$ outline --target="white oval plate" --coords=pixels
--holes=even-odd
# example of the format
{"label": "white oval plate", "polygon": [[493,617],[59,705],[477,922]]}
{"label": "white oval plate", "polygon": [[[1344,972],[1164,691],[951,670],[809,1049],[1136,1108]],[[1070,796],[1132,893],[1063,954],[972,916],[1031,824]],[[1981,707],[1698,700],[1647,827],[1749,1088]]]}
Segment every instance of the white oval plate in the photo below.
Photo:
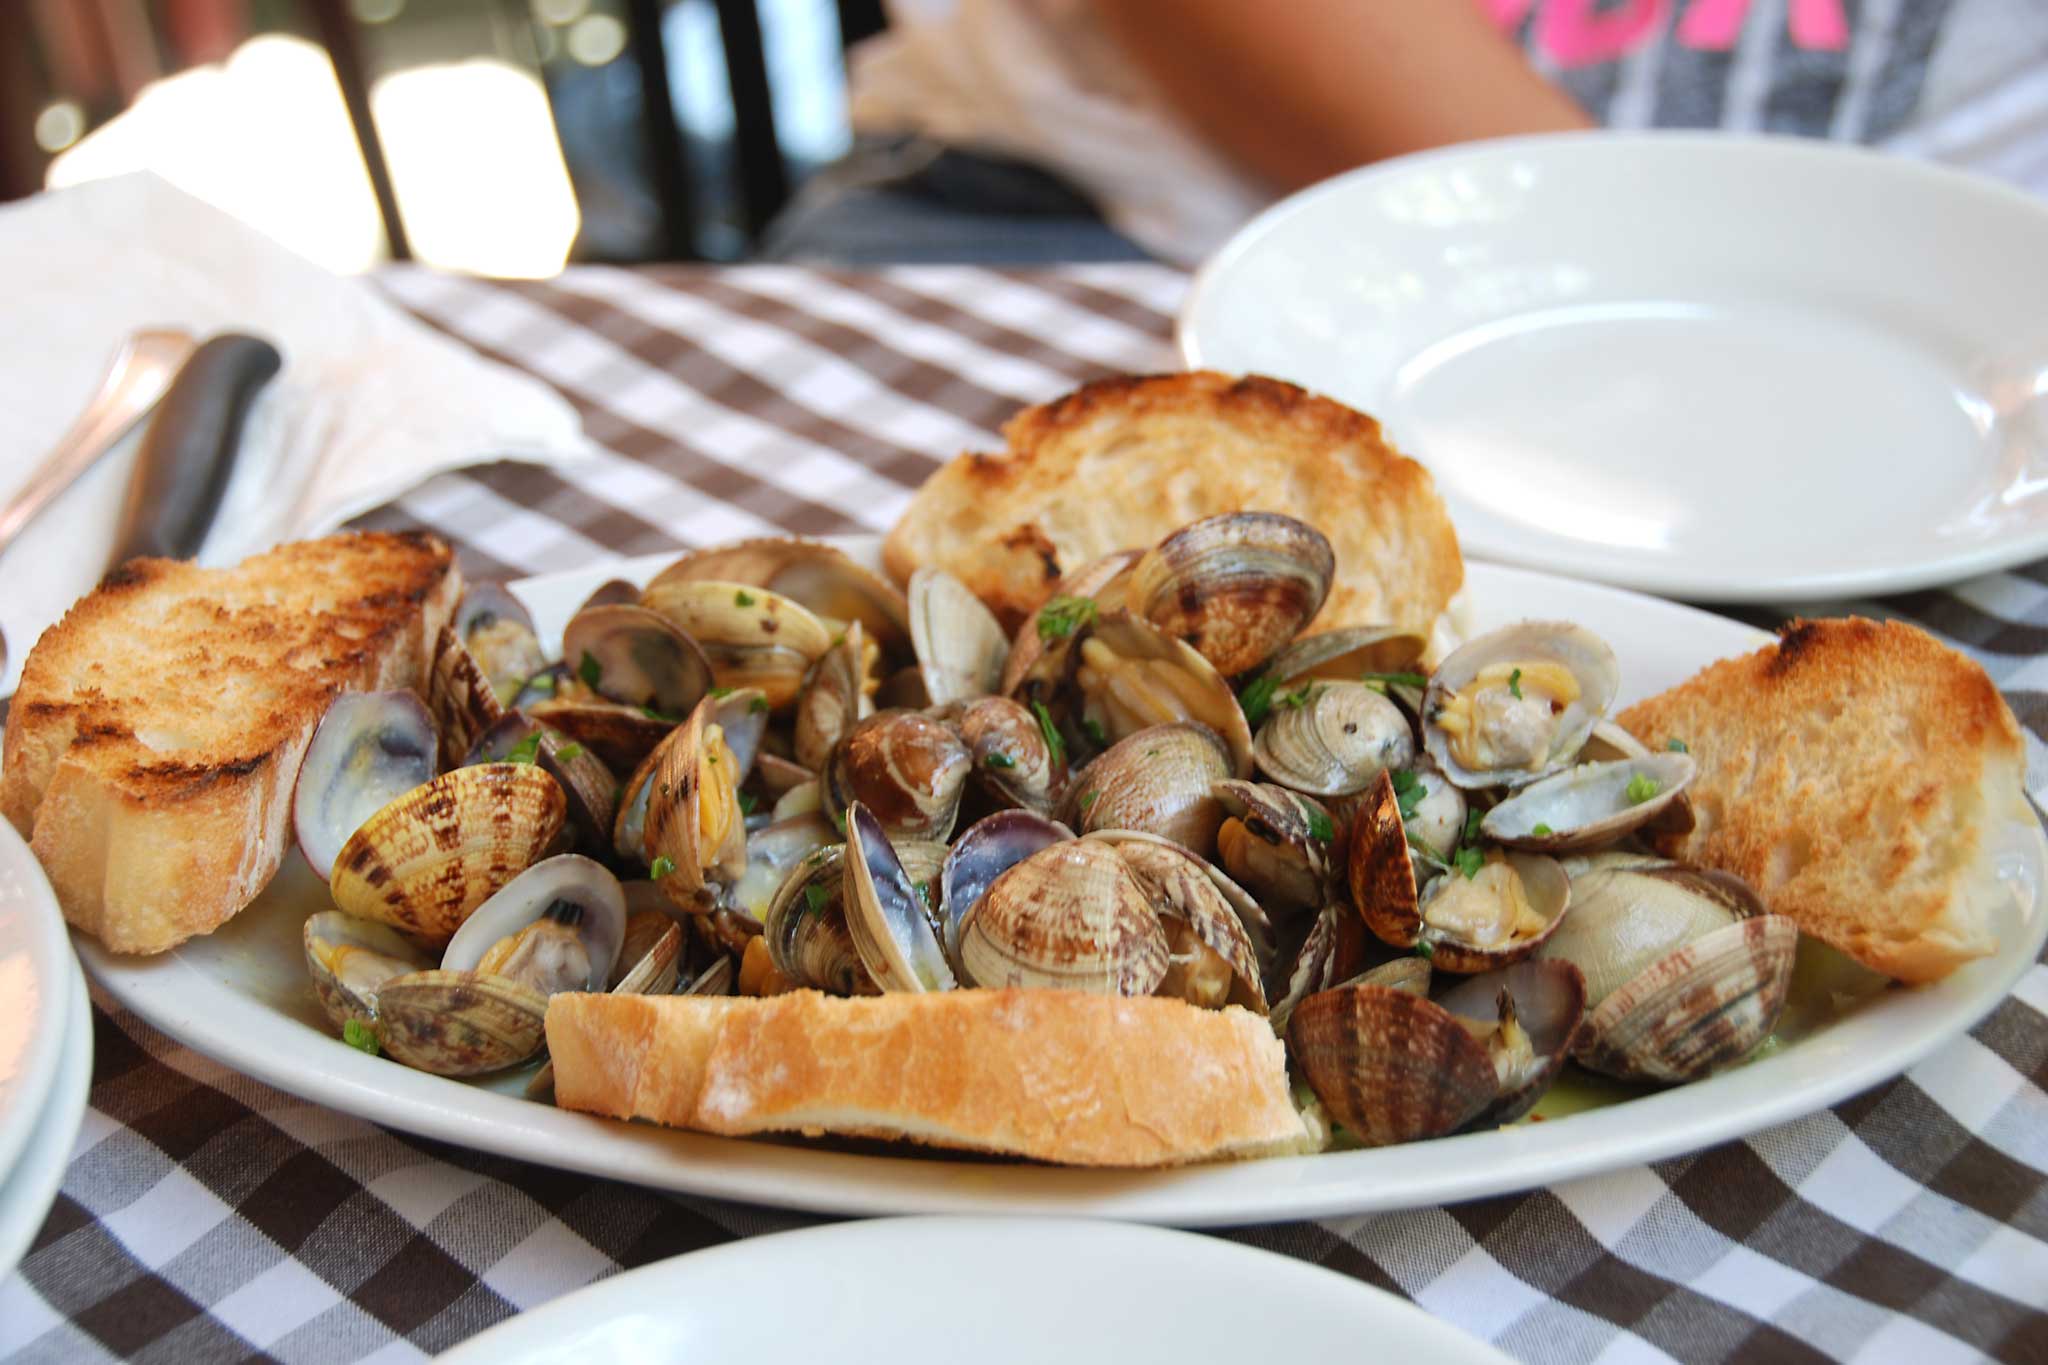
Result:
{"label": "white oval plate", "polygon": [[882,1219],[756,1237],[655,1263],[588,1286],[492,1327],[439,1358],[446,1365],[576,1365],[590,1361],[690,1361],[710,1365],[816,1365],[823,1361],[887,1359],[894,1365],[1039,1365],[1048,1360],[1085,1365],[1268,1359],[1282,1342],[1287,1356],[1305,1360],[1381,1359],[1451,1365],[1506,1365],[1507,1357],[1394,1295],[1321,1267],[1228,1241],[1151,1228],[1058,1219]]}
{"label": "white oval plate", "polygon": [[62,916],[38,861],[11,825],[0,818],[0,1182],[5,1180],[37,1127],[60,1066],[75,971]]}
{"label": "white oval plate", "polygon": [[1247,226],[1200,271],[1179,318],[1179,345],[1189,365],[1283,377],[1368,411],[1436,475],[1467,553],[1701,601],[1799,600],[1930,586],[2048,555],[2048,204],[1960,172],[1813,141],[1647,133],[1508,139],[1404,158],[1355,171],[1284,200]]}
{"label": "white oval plate", "polygon": [[[2002,998],[2048,938],[2048,848],[2032,823],[2013,831],[2008,873],[2018,891],[1998,956],[1968,966],[1934,987],[1890,993],[1764,1060],[1703,1082],[1558,1120],[1396,1148],[1151,1172],[1106,1172],[901,1156],[859,1155],[789,1144],[723,1139],[578,1115],[518,1099],[523,1075],[482,1087],[429,1076],[353,1050],[336,1039],[316,1002],[303,963],[298,931],[307,913],[328,903],[323,888],[297,856],[260,900],[219,931],[156,958],[119,957],[78,939],[88,970],[127,1006],[178,1040],[284,1090],[392,1127],[542,1164],[702,1195],[844,1214],[954,1213],[1083,1215],[1195,1226],[1271,1221],[1424,1206],[1517,1190],[1687,1152],[1811,1112],[1894,1076],[1981,1018]],[[1672,686],[1715,658],[1750,651],[1766,636],[1726,619],[1627,592],[1501,567],[1472,564],[1467,582],[1475,630],[1531,616],[1578,621],[1612,641],[1623,665],[1623,702]],[[643,582],[673,557],[660,556],[515,584],[546,635],[555,634],[592,588],[611,575]],[[860,546],[872,561],[879,543]]]}
{"label": "white oval plate", "polygon": [[75,960],[67,964],[69,1003],[64,1012],[63,1043],[57,1076],[34,1129],[10,1172],[0,1182],[0,1281],[10,1275],[46,1219],[60,1187],[84,1116],[92,1074],[94,1039],[89,993],[81,969]]}

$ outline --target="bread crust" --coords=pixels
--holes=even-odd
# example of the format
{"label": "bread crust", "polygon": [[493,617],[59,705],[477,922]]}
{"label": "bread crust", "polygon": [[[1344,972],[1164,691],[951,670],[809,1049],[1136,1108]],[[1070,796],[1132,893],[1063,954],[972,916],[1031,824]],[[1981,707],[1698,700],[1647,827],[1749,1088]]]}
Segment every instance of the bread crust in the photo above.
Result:
{"label": "bread crust", "polygon": [[926,563],[944,568],[966,583],[1012,631],[1044,600],[1061,574],[1117,550],[1148,547],[1190,521],[1241,509],[1281,512],[1318,526],[1334,548],[1338,575],[1315,627],[1392,623],[1425,633],[1463,583],[1463,561],[1446,510],[1426,469],[1394,450],[1373,418],[1293,385],[1257,375],[1241,378],[1205,372],[1106,378],[1016,415],[1004,427],[1008,452],[963,454],[927,478],[884,543],[884,567],[901,582]]}
{"label": "bread crust", "polygon": [[1972,889],[1998,824],[2024,814],[2024,744],[2017,724],[1993,683],[1976,663],[1908,623],[1849,618],[1792,622],[1777,642],[1749,655],[1712,664],[1687,682],[1623,711],[1618,721],[1656,749],[1683,740],[1701,766],[1691,795],[1699,822],[1690,834],[1662,841],[1661,852],[1741,875],[1759,890],[1769,908],[1871,968],[1909,983],[1935,980],[1998,947],[1988,907]]}
{"label": "bread crust", "polygon": [[278,870],[290,832],[292,790],[314,726],[337,691],[419,685],[433,634],[451,613],[461,585],[449,547],[430,535],[365,532],[289,544],[221,571],[168,560],[134,560],[114,571],[39,639],[24,665],[0,760],[0,808],[39,856],[68,920],[118,952],[154,953],[216,927],[255,897]]}
{"label": "bread crust", "polygon": [[844,999],[805,990],[761,999],[563,994],[550,999],[547,1026],[558,1103],[568,1108],[733,1136],[774,1132],[880,1137],[1085,1166],[1148,1167],[1309,1149],[1312,1140],[1289,1096],[1283,1045],[1261,1018],[1242,1010],[1205,1011],[1165,997],[1121,998],[1051,990],[961,991]]}

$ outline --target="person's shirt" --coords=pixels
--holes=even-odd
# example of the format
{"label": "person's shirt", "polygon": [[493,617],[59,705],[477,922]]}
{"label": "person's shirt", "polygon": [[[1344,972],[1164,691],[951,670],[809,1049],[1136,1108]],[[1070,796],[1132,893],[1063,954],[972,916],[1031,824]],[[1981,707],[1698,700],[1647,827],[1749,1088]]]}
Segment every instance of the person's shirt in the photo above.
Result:
{"label": "person's shirt", "polygon": [[[1981,171],[2048,195],[2048,0],[1498,0],[1463,0],[1479,4],[1520,42],[1532,62],[1610,128],[1685,127],[1799,134],[1868,143]],[[1093,21],[1087,0],[888,0],[889,29],[854,52],[852,114],[858,132],[917,133],[945,144],[1033,162],[1068,178],[1096,200],[1110,224],[1167,260],[1198,262],[1276,195],[1186,131]]]}

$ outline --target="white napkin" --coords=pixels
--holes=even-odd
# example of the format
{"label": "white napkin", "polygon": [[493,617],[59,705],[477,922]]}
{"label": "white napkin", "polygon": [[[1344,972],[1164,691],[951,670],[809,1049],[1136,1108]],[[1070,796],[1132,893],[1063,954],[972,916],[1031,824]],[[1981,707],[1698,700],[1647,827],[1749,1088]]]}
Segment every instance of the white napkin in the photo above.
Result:
{"label": "white napkin", "polygon": [[[144,172],[43,195],[0,211],[0,501],[14,494],[89,400],[123,337],[142,326],[180,326],[200,338],[228,329],[263,336],[283,352],[284,368],[252,409],[227,499],[199,560],[226,564],[285,540],[320,535],[441,471],[496,459],[565,464],[592,453],[574,409],[546,385],[479,356],[409,318],[366,283],[331,275],[248,226]],[[136,444],[132,438],[47,511],[0,561],[0,620],[10,655],[0,696],[11,694],[29,646],[104,571]]]}

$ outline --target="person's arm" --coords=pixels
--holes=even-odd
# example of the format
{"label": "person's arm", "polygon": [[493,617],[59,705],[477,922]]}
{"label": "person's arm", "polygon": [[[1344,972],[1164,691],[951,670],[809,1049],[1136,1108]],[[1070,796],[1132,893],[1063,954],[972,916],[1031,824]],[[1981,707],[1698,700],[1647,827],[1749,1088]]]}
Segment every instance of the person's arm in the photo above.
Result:
{"label": "person's arm", "polygon": [[1286,0],[1254,4],[1239,0],[1092,0],[1102,27],[1196,132],[1242,167],[1282,189],[1296,188],[1363,163],[1430,147],[1496,135],[1586,128],[1592,123],[1568,95],[1541,78],[1473,0]]}

